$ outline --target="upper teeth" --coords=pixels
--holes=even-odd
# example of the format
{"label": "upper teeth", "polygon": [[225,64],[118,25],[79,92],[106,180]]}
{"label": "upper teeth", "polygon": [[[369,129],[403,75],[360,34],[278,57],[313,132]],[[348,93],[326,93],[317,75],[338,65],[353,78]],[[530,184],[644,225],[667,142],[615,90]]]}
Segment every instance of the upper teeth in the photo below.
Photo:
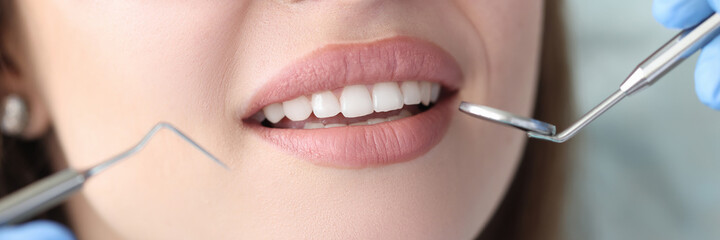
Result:
{"label": "upper teeth", "polygon": [[376,112],[385,112],[399,109],[403,107],[403,98],[401,90],[396,82],[386,82],[384,83],[379,83],[374,85],[372,94],[373,96],[372,100],[375,113]]}
{"label": "upper teeth", "polygon": [[404,82],[383,82],[374,84],[370,89],[364,85],[353,85],[344,87],[340,93],[339,100],[332,91],[325,91],[312,94],[311,98],[303,96],[281,103],[275,103],[264,107],[261,114],[270,122],[277,123],[285,117],[293,121],[304,121],[313,113],[318,118],[325,118],[332,117],[340,113],[345,117],[351,118],[365,116],[377,112],[385,112],[400,109],[405,105],[412,105],[421,103],[426,106],[437,101],[441,88],[438,83],[410,81]]}
{"label": "upper teeth", "polygon": [[337,98],[333,93],[328,91],[317,93],[312,95],[312,110],[316,117],[321,118],[333,117],[338,114],[341,110],[340,104]]}
{"label": "upper teeth", "polygon": [[367,88],[363,85],[351,85],[353,86],[348,86],[343,89],[340,98],[341,112],[343,116],[351,118],[354,117],[358,117],[366,115],[373,113],[372,99],[370,93]]}

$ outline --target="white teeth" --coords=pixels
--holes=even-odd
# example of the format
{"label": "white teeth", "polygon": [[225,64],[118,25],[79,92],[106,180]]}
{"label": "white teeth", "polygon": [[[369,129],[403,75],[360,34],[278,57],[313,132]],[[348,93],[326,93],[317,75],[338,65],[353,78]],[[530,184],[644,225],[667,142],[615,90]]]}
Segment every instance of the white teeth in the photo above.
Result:
{"label": "white teeth", "polygon": [[365,121],[366,122],[359,122],[348,125],[350,126],[358,126],[367,125],[369,124]]}
{"label": "white teeth", "polygon": [[433,103],[437,102],[437,101],[439,97],[441,88],[439,84],[437,83],[432,83],[431,88],[431,95],[430,102]]}
{"label": "white teeth", "polygon": [[346,124],[329,124],[325,125],[325,128],[331,128],[340,127],[344,127],[348,125]]}
{"label": "white teeth", "polygon": [[358,117],[366,115],[373,113],[372,99],[368,90],[365,85],[354,85],[345,87],[342,91],[340,99],[341,111],[344,116],[348,118]]}
{"label": "white teeth", "polygon": [[304,96],[297,97],[299,98],[283,102],[283,110],[285,114],[290,120],[295,121],[302,121],[308,118],[312,112],[312,108],[309,100]]}
{"label": "white teeth", "polygon": [[397,120],[402,119],[402,117],[398,115],[394,116],[392,116],[387,118],[388,121],[393,121]]}
{"label": "white teeth", "polygon": [[250,118],[258,122],[262,123],[266,118],[263,112],[264,111],[259,111],[259,112],[255,114]]}
{"label": "white teeth", "polygon": [[329,91],[318,93],[312,95],[312,109],[315,116],[319,118],[325,118],[332,117],[340,113],[340,104],[337,98],[333,93]]}
{"label": "white teeth", "polygon": [[406,105],[411,105],[420,104],[421,100],[420,93],[420,88],[418,82],[414,81],[405,81],[407,82],[402,82],[401,87],[403,98],[403,103]]}
{"label": "white teeth", "polygon": [[263,108],[263,112],[265,116],[270,122],[275,123],[279,122],[285,115],[283,109],[283,104],[281,103],[274,103]]}
{"label": "white teeth", "polygon": [[325,125],[321,123],[311,122],[305,123],[303,129],[313,129],[330,128],[350,126],[358,126],[371,125],[385,122],[399,120],[413,115],[407,110],[403,110],[397,114],[399,115],[392,116],[387,118],[376,118],[370,119],[366,121],[353,123],[352,124],[334,123]]}
{"label": "white teeth", "polygon": [[369,125],[385,122],[387,121],[387,119],[381,118],[373,118],[375,119],[371,119],[367,120],[368,125]]}
{"label": "white teeth", "polygon": [[400,109],[403,107],[403,97],[400,89],[397,83],[393,82],[386,82],[382,83],[378,83],[373,86],[372,95],[373,101],[373,105],[375,112],[385,112]]}
{"label": "white teeth", "polygon": [[[250,118],[260,122],[267,120],[273,123],[278,123],[285,117],[292,121],[306,121],[312,113],[316,118],[328,118],[336,116],[340,113],[346,118],[354,118],[368,115],[377,112],[387,112],[402,109],[404,105],[412,105],[421,104],[427,106],[438,101],[442,90],[441,84],[425,81],[406,81],[402,82],[384,82],[373,84],[371,91],[367,85],[353,85],[344,87],[341,91],[339,99],[333,91],[325,91],[312,94],[311,97],[303,96],[281,103],[270,104]],[[408,111],[403,109],[398,115],[385,118],[376,118],[351,124],[353,126],[372,124],[399,119],[413,115]],[[309,129],[348,126],[344,124],[305,123],[304,128]]]}
{"label": "white teeth", "polygon": [[406,110],[402,110],[398,115],[389,117],[388,120],[389,121],[393,121],[401,119],[412,116],[412,114],[408,111]]}
{"label": "white teeth", "polygon": [[321,123],[305,123],[304,125],[304,129],[315,129],[324,128],[325,126]]}
{"label": "white teeth", "polygon": [[430,102],[431,96],[431,84],[432,83],[423,81],[424,82],[420,82],[420,89],[421,103],[426,106],[428,106]]}

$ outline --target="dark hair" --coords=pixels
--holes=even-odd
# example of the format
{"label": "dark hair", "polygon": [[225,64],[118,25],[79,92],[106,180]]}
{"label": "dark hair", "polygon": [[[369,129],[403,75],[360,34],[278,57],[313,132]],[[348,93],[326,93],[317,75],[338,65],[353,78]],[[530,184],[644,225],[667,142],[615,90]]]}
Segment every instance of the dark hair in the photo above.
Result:
{"label": "dark hair", "polygon": [[[516,175],[502,203],[478,239],[556,239],[562,201],[564,155],[560,147],[566,145],[537,141],[529,141],[522,161],[517,170]],[[559,0],[546,0],[544,30],[538,91],[534,118],[565,126],[569,119],[569,86],[561,11],[561,4]],[[2,135],[0,162],[0,198],[52,173],[51,161],[47,147],[52,134],[52,128],[49,133],[37,140],[28,141]],[[10,1],[0,0],[0,36],[6,33],[11,20],[13,6]],[[69,223],[63,207],[56,207],[36,219],[48,219],[64,223]],[[13,71],[14,63],[5,55],[6,49],[0,49],[0,67],[0,71]]]}
{"label": "dark hair", "polygon": [[[478,239],[560,239],[559,231],[564,196],[564,172],[567,165],[566,158],[568,143],[560,144],[530,139],[527,144],[523,157],[504,199]],[[571,119],[572,113],[570,104],[570,84],[562,12],[562,0],[546,0],[545,13],[539,80],[535,108],[534,118],[556,124],[560,127],[567,126]]]}

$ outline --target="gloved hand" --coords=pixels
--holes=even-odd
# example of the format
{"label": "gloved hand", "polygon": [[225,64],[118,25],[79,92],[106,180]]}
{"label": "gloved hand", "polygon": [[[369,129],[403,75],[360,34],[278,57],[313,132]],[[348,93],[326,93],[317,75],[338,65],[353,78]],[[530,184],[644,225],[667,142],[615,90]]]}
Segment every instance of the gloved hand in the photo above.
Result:
{"label": "gloved hand", "polygon": [[59,224],[51,221],[43,220],[39,220],[17,226],[4,227],[0,228],[0,239],[5,240],[71,240],[75,239],[71,232],[66,228]]}
{"label": "gloved hand", "polygon": [[[720,10],[720,0],[654,0],[653,5],[653,14],[657,21],[669,28],[683,29],[691,27],[696,25],[716,11]],[[714,109],[720,110],[720,37],[717,37],[703,48],[695,70],[695,88],[700,101]]]}

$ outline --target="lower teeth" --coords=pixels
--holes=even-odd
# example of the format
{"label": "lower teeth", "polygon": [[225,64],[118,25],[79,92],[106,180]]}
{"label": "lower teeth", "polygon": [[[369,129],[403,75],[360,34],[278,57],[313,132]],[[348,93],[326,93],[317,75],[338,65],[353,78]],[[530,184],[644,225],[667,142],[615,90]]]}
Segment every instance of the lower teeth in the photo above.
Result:
{"label": "lower teeth", "polygon": [[393,121],[412,116],[412,112],[405,110],[401,110],[398,115],[387,117],[389,118],[373,118],[365,121],[357,122],[349,124],[339,123],[334,123],[326,124],[314,122],[309,122],[305,123],[303,129],[310,129],[329,128],[340,127],[353,126],[372,125],[389,121]]}
{"label": "lower teeth", "polygon": [[250,118],[259,122],[262,126],[270,128],[291,129],[316,129],[342,127],[371,125],[398,120],[421,113],[433,107],[435,105],[431,103],[428,107],[422,104],[405,106],[403,109],[389,112],[376,113],[367,116],[355,118],[345,118],[339,115],[332,118],[318,118],[311,115],[307,120],[297,122],[285,119],[277,123],[273,123],[263,117],[260,119]]}

